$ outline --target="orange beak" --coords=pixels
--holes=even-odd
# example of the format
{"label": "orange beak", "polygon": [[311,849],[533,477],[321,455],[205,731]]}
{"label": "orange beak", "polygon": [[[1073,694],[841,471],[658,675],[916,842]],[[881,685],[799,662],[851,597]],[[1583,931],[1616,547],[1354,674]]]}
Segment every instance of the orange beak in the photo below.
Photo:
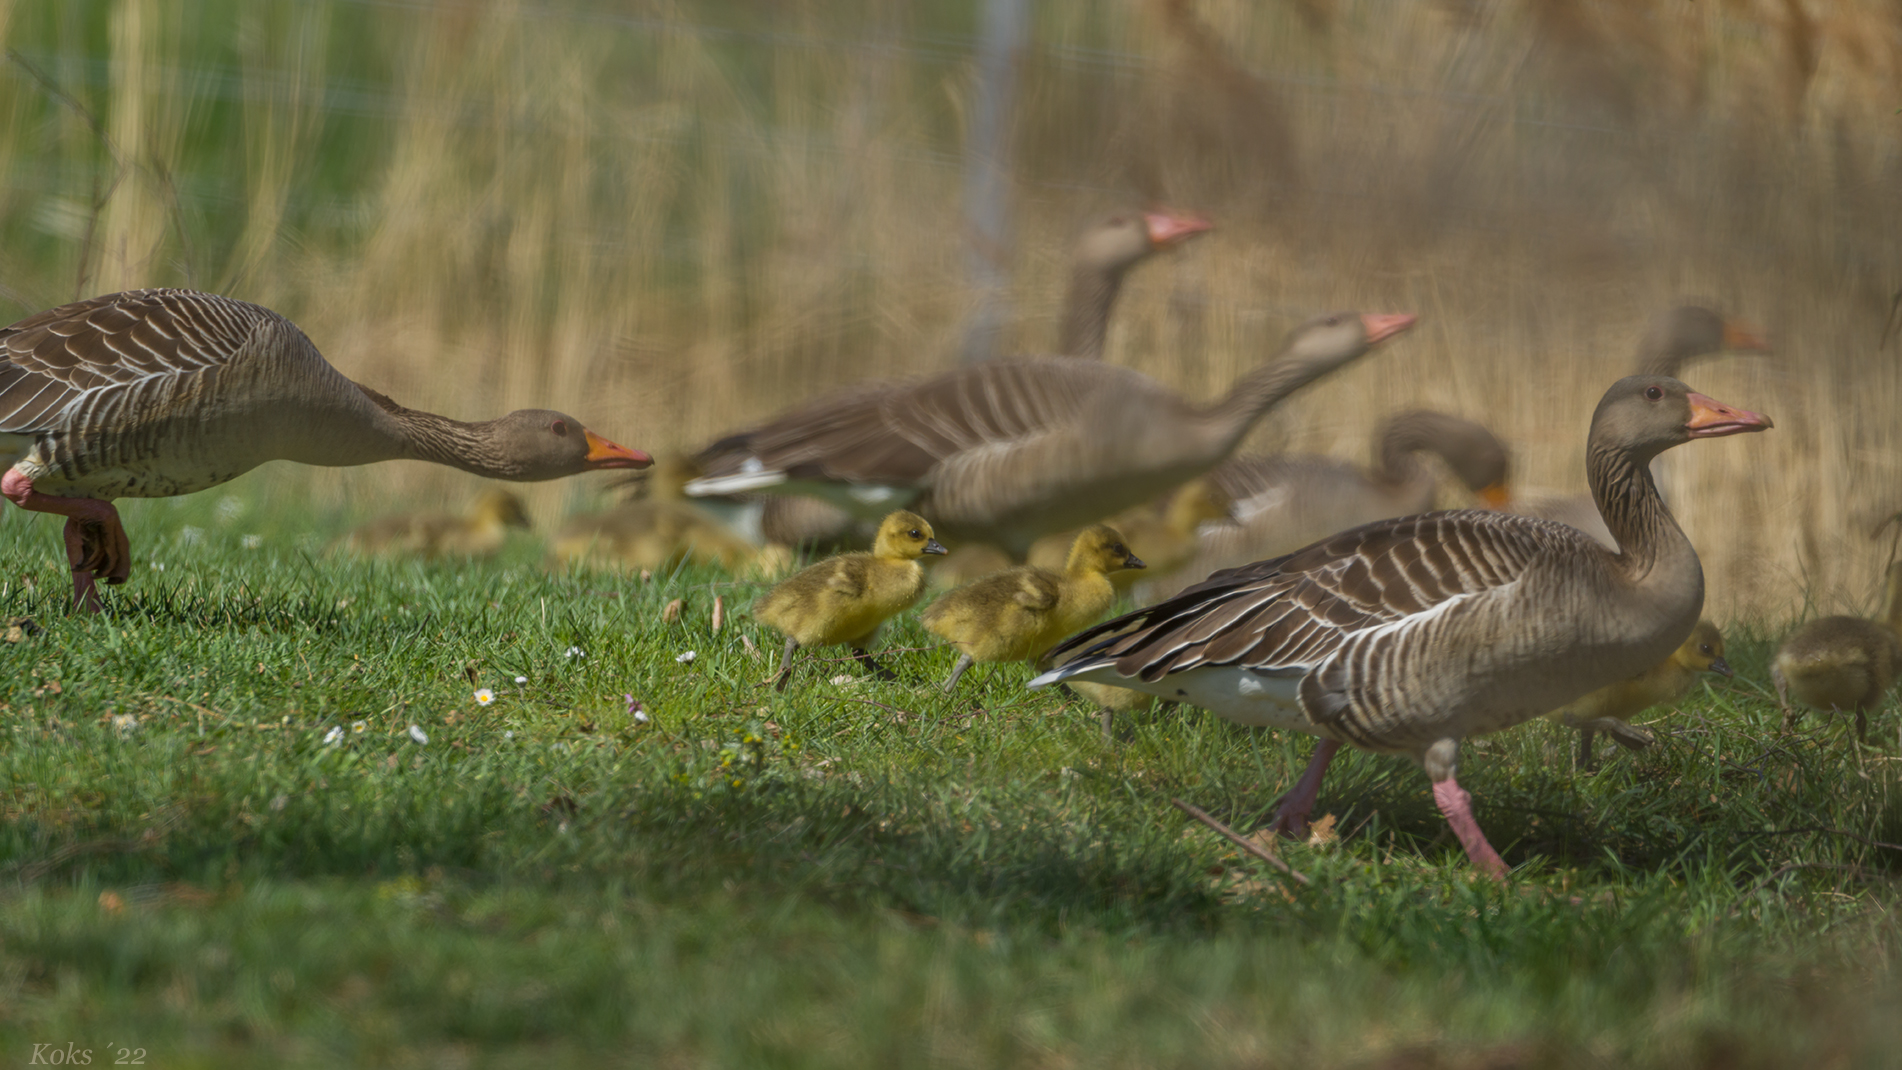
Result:
{"label": "orange beak", "polygon": [[1489,485],[1478,491],[1478,495],[1488,508],[1495,510],[1503,510],[1510,504],[1511,496],[1507,486],[1502,482]]}
{"label": "orange beak", "polygon": [[1692,417],[1684,426],[1689,438],[1719,437],[1740,433],[1767,430],[1774,426],[1769,416],[1727,406],[1707,396],[1693,392],[1686,396],[1691,407]]}
{"label": "orange beak", "polygon": [[1364,313],[1360,315],[1368,345],[1373,345],[1410,328],[1418,320],[1415,314],[1386,314]]}
{"label": "orange beak", "polygon": [[1725,320],[1723,332],[1723,347],[1728,350],[1758,352],[1770,352],[1772,347],[1764,334],[1750,325],[1736,321]]}
{"label": "orange beak", "polygon": [[639,469],[651,466],[654,460],[646,453],[620,446],[584,429],[585,439],[589,448],[585,458],[585,470],[631,468]]}
{"label": "orange beak", "polygon": [[1160,248],[1167,247],[1212,229],[1212,224],[1204,218],[1191,214],[1180,214],[1159,210],[1144,212],[1144,218],[1149,239],[1153,246]]}

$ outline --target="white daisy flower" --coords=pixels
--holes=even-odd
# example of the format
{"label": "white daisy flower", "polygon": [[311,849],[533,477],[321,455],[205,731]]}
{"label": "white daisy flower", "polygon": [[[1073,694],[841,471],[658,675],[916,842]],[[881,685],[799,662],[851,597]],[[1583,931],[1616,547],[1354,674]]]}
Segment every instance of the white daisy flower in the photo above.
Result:
{"label": "white daisy flower", "polygon": [[351,729],[353,733],[360,734],[367,731],[367,722],[360,720],[353,723]]}
{"label": "white daisy flower", "polygon": [[689,650],[677,655],[675,660],[679,663],[684,664],[690,664],[694,662],[697,656],[696,650]]}
{"label": "white daisy flower", "polygon": [[474,695],[475,701],[481,706],[487,706],[493,703],[495,698],[493,691],[486,688],[475,690]]}
{"label": "white daisy flower", "polygon": [[411,739],[417,743],[423,745],[427,745],[429,741],[428,734],[416,724],[411,724],[408,728],[408,734]]}
{"label": "white daisy flower", "polygon": [[339,726],[331,726],[323,738],[323,744],[329,746],[338,744],[344,737],[344,730]]}
{"label": "white daisy flower", "polygon": [[518,685],[524,685],[528,682],[528,678],[525,676],[518,676],[514,678],[514,682]]}
{"label": "white daisy flower", "polygon": [[585,652],[580,647],[572,646],[565,651],[564,657],[571,659],[586,656]]}

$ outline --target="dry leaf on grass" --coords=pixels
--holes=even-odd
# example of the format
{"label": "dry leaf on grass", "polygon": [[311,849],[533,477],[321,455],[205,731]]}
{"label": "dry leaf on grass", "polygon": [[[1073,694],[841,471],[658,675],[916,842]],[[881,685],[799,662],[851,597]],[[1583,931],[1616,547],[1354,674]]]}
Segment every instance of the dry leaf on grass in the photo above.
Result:
{"label": "dry leaf on grass", "polygon": [[1336,816],[1330,813],[1311,823],[1309,836],[1307,842],[1310,847],[1325,847],[1338,841],[1339,837],[1335,830]]}

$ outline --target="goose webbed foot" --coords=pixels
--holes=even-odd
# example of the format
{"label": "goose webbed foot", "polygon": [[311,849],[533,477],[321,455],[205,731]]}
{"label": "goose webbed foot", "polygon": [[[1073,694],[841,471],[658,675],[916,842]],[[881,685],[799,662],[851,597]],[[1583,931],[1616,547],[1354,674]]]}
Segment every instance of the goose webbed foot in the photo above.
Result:
{"label": "goose webbed foot", "polygon": [[96,580],[102,577],[107,584],[121,584],[129,578],[131,567],[130,543],[116,509],[110,502],[96,499],[47,495],[34,489],[31,479],[15,467],[0,475],[0,494],[25,509],[65,516],[67,520],[63,535],[67,556],[74,575],[74,608],[98,612],[102,607],[96,592]]}
{"label": "goose webbed foot", "polygon": [[1323,739],[1318,742],[1312,758],[1296,784],[1283,799],[1269,827],[1282,836],[1297,839],[1304,839],[1308,832],[1308,818],[1314,806],[1327,769],[1341,745],[1337,740]]}

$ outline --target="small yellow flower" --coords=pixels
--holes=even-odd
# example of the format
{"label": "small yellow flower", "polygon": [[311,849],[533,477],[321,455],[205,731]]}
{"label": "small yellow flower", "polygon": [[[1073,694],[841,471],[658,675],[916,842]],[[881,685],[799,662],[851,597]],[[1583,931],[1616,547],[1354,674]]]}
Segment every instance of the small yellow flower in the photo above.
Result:
{"label": "small yellow flower", "polygon": [[481,706],[487,706],[493,703],[495,698],[493,691],[486,688],[475,690],[474,695],[475,701]]}

